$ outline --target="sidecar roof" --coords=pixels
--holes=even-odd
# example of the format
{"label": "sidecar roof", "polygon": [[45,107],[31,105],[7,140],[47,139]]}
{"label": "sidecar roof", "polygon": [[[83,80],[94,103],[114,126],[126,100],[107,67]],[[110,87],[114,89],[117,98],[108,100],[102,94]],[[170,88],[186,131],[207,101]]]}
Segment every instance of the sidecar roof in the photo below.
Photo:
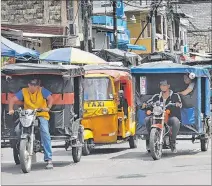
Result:
{"label": "sidecar roof", "polygon": [[170,74],[181,73],[185,74],[189,73],[193,73],[197,76],[195,77],[205,77],[210,78],[210,75],[208,70],[204,68],[195,66],[192,66],[179,64],[167,62],[153,62],[151,63],[145,63],[138,66],[134,67],[131,68],[131,73],[134,74],[155,74],[169,73]]}
{"label": "sidecar roof", "polygon": [[84,75],[84,71],[83,67],[78,66],[74,65],[61,65],[43,64],[24,63],[18,63],[14,64],[10,64],[3,67],[1,73],[2,71],[2,75],[37,75],[44,74],[49,75],[47,74],[54,75],[69,75],[72,77],[80,76]]}

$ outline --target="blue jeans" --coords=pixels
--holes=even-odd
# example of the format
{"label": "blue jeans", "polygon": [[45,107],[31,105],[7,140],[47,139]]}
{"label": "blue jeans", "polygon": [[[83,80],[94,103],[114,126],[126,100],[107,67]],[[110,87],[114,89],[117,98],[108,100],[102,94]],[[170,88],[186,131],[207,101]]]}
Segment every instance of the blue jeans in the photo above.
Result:
{"label": "blue jeans", "polygon": [[[43,144],[44,152],[44,161],[52,160],[52,152],[51,139],[49,131],[49,127],[48,120],[44,119],[43,117],[39,117],[40,123],[40,128],[41,142],[42,146]],[[20,136],[20,132],[19,125],[17,125],[17,127],[15,129],[16,134]]]}

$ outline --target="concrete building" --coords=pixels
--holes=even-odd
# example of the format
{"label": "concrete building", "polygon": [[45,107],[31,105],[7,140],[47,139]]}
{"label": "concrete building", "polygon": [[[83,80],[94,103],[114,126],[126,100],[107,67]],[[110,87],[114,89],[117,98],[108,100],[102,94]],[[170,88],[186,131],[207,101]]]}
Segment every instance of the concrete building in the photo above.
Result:
{"label": "concrete building", "polygon": [[208,52],[212,53],[212,5],[211,0],[201,0],[185,1],[179,0],[179,1],[175,6],[176,9],[178,13],[185,13],[191,15],[192,17],[187,19],[189,23],[188,32],[188,44],[190,49],[193,49],[199,51]]}
{"label": "concrete building", "polygon": [[36,49],[41,52],[45,52],[54,48],[68,46],[80,46],[80,40],[82,40],[82,32],[81,25],[82,23],[80,10],[79,1],[71,0],[65,0],[61,1],[53,0],[30,0],[32,1],[24,0],[5,0],[1,2],[1,26],[10,29],[14,29],[23,31],[23,37],[35,38],[40,40],[41,44],[30,46],[30,48],[34,47]]}

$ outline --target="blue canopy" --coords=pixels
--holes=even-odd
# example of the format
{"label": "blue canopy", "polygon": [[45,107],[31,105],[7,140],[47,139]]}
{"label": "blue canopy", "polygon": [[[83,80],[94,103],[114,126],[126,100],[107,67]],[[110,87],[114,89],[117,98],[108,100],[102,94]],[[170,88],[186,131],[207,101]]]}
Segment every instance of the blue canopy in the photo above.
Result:
{"label": "blue canopy", "polygon": [[1,44],[1,56],[14,57],[15,55],[15,51],[14,51],[2,43]]}
{"label": "blue canopy", "polygon": [[4,56],[20,58],[25,56],[29,56],[34,58],[38,58],[39,56],[39,52],[36,51],[22,46],[15,43],[1,36],[1,55]]}
{"label": "blue canopy", "polygon": [[131,73],[133,74],[137,73],[141,74],[142,73],[163,73],[193,73],[197,76],[195,77],[206,77],[210,78],[210,75],[208,70],[201,67],[197,67],[185,65],[173,63],[171,62],[167,62],[168,61],[164,62],[157,62],[145,63],[140,65],[136,67],[132,67],[131,69]]}
{"label": "blue canopy", "polygon": [[139,45],[127,44],[127,48],[130,49],[135,50],[146,51],[146,47],[144,46]]}

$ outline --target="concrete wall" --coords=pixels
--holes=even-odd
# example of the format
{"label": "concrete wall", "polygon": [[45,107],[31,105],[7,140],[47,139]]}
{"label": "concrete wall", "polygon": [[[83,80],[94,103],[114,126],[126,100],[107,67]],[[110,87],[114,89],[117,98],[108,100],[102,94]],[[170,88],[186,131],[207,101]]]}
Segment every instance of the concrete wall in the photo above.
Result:
{"label": "concrete wall", "polygon": [[108,45],[107,42],[106,32],[98,32],[97,34],[96,30],[93,29],[92,32],[92,37],[95,38],[95,49],[105,49],[110,47],[106,45]]}
{"label": "concrete wall", "polygon": [[63,20],[64,16],[62,15],[61,6],[62,1],[52,0],[4,0],[2,1],[1,2],[1,19],[2,23],[13,24],[26,24],[41,25],[45,24],[46,25],[61,25],[61,24]]}
{"label": "concrete wall", "polygon": [[182,12],[190,15],[194,17],[193,18],[189,18],[190,24],[189,23],[188,34],[188,41],[189,47],[192,47],[195,43],[199,42],[198,46],[197,44],[197,49],[202,49],[206,51],[207,52],[212,52],[212,43],[211,35],[212,24],[211,26],[212,20],[212,5],[211,1],[210,1],[202,3],[198,2],[191,4],[179,4],[177,7],[177,11],[181,13]]}

